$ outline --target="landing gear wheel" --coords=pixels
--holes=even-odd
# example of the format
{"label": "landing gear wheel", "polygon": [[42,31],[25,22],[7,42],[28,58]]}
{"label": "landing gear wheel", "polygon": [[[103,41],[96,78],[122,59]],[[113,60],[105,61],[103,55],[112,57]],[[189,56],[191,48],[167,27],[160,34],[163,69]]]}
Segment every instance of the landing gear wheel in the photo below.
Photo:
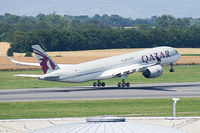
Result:
{"label": "landing gear wheel", "polygon": [[127,87],[130,87],[130,83],[128,81],[126,84]]}
{"label": "landing gear wheel", "polygon": [[122,87],[126,87],[126,84],[124,83],[123,82]]}
{"label": "landing gear wheel", "polygon": [[121,83],[119,81],[118,85],[119,89],[121,87]]}
{"label": "landing gear wheel", "polygon": [[105,82],[102,82],[101,85],[103,87],[105,87]]}
{"label": "landing gear wheel", "polygon": [[98,83],[97,86],[100,87],[101,87],[101,83]]}
{"label": "landing gear wheel", "polygon": [[96,87],[97,85],[96,81],[95,83],[94,81],[93,86]]}

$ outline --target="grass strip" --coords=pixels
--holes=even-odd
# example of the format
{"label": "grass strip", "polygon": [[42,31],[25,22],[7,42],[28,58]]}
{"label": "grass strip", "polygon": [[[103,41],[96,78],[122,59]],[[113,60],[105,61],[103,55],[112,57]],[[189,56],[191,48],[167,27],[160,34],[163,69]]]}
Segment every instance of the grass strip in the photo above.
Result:
{"label": "grass strip", "polygon": [[[92,100],[70,101],[49,101],[15,102],[4,102],[0,103],[0,119],[9,119],[30,118],[45,118],[68,117],[74,117],[97,116],[109,115],[120,116],[172,116],[172,105],[173,101],[168,98],[163,98],[159,99],[132,99],[110,100]],[[200,98],[182,98],[177,104],[177,116],[200,116]]]}
{"label": "grass strip", "polygon": [[[21,77],[16,77],[12,75],[19,74],[42,74],[41,70],[32,70],[30,71],[0,71],[0,89],[10,89],[29,88],[38,88],[57,87],[62,87],[81,86],[92,86],[93,80],[92,82],[78,83],[66,83],[47,81],[42,81],[35,78]],[[126,81],[131,83],[132,84],[136,84],[153,83],[157,83],[176,82],[196,82],[200,81],[200,65],[183,65],[178,66],[175,66],[175,71],[176,72],[172,73],[169,72],[170,66],[163,66],[164,72],[160,77],[149,79],[145,78],[142,74],[142,73],[137,72],[130,75],[129,76],[126,80]],[[121,82],[121,78],[117,78],[113,79],[109,79],[104,81],[107,85],[115,85],[119,82]]]}
{"label": "grass strip", "polygon": [[200,54],[181,54],[181,56],[200,56]]}

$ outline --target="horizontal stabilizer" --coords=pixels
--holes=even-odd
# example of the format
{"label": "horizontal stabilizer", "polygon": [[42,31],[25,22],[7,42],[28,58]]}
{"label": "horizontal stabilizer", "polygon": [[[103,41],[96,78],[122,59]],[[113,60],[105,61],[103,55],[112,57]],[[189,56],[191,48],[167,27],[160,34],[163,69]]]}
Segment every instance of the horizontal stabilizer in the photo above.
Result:
{"label": "horizontal stabilizer", "polygon": [[44,80],[55,81],[59,80],[59,76],[55,75],[48,76],[40,75],[24,74],[17,74],[13,76],[27,77],[37,78],[41,80]]}
{"label": "horizontal stabilizer", "polygon": [[13,76],[27,77],[29,77],[38,78],[42,76],[43,75],[37,75],[25,74],[17,74]]}

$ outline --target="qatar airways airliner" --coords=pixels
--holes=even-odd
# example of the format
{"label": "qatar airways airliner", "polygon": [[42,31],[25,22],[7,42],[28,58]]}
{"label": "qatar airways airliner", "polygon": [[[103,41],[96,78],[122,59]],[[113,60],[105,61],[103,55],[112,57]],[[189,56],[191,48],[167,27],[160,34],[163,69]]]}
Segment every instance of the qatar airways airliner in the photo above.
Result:
{"label": "qatar airways airliner", "polygon": [[9,59],[15,63],[25,65],[41,66],[44,73],[43,75],[18,74],[14,76],[34,77],[40,80],[45,80],[52,81],[77,83],[81,82],[94,81],[98,81],[93,83],[93,87],[104,87],[106,82],[101,82],[101,80],[120,77],[122,81],[117,84],[118,87],[130,87],[130,83],[128,81],[126,84],[125,80],[128,76],[130,74],[138,71],[142,73],[145,78],[155,78],[162,75],[163,71],[162,66],[167,64],[171,65],[170,72],[174,71],[173,67],[176,62],[180,59],[180,55],[174,48],[166,46],[152,48],[130,53],[106,58],[87,62],[73,65],[69,64],[56,64],[39,45],[33,45],[32,48],[34,53],[35,53],[39,63],[34,63],[20,62],[13,59],[9,57]]}

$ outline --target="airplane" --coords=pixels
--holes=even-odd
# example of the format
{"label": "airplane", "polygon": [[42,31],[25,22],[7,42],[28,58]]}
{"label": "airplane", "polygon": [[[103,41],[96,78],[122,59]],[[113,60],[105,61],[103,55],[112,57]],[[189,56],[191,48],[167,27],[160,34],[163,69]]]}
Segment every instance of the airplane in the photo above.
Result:
{"label": "airplane", "polygon": [[105,87],[105,82],[101,82],[101,80],[115,78],[120,77],[122,81],[117,84],[118,87],[130,87],[130,83],[128,81],[126,84],[125,80],[128,76],[130,74],[134,73],[138,71],[142,73],[145,78],[155,78],[160,76],[163,74],[163,70],[162,66],[167,64],[171,66],[170,72],[174,72],[173,66],[174,66],[176,62],[181,58],[180,54],[173,48],[168,46],[164,46],[152,48],[120,55],[105,58],[91,61],[78,64],[56,64],[39,45],[33,45],[32,48],[36,56],[39,63],[35,63],[21,62],[15,60],[10,57],[8,57],[11,61],[15,63],[24,65],[41,66],[44,74],[42,75],[18,74],[13,76],[33,77],[42,80],[62,82],[77,83],[91,81],[98,81],[93,83],[93,87]]}

